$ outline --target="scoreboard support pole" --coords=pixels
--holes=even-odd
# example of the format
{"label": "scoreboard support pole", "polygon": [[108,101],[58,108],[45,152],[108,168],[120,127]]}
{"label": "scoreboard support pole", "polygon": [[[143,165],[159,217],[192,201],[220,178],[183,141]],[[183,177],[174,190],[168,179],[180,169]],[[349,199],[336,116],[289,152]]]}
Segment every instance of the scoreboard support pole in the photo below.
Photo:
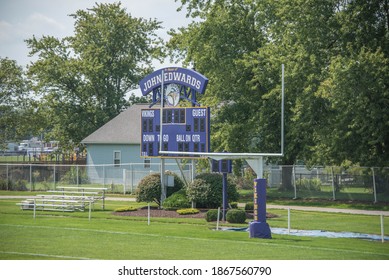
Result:
{"label": "scoreboard support pole", "polygon": [[162,204],[165,199],[166,199],[167,195],[167,188],[165,184],[165,159],[163,158],[161,158],[161,176],[160,174],[161,180],[161,200],[160,198],[161,205],[160,205],[162,208]]}
{"label": "scoreboard support pole", "polygon": [[[161,75],[161,80],[160,101],[160,133],[159,150],[162,151],[163,143],[162,135],[163,119],[163,112],[165,95],[164,92],[164,70],[162,70]],[[162,203],[163,203],[167,196],[167,190],[165,184],[165,160],[162,156],[160,159],[161,167],[161,172],[160,176],[161,180],[161,192],[160,207],[162,207]]]}
{"label": "scoreboard support pole", "polygon": [[254,221],[249,223],[249,234],[250,238],[271,238],[271,231],[269,226],[266,220],[266,194],[267,180],[263,178],[263,158],[259,157],[258,159],[251,159],[247,161],[252,168],[257,174],[257,179],[254,179]]}
{"label": "scoreboard support pole", "polygon": [[228,185],[227,180],[227,173],[225,172],[221,175],[223,176],[222,178],[223,182],[222,201],[223,206],[222,217],[223,221],[226,222],[226,214],[228,207],[228,196],[227,189]]}

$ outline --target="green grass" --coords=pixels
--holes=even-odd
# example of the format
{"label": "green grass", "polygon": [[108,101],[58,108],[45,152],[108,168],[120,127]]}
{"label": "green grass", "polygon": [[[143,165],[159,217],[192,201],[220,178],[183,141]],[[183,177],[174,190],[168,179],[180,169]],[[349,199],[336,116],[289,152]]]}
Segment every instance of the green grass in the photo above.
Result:
{"label": "green grass", "polygon": [[[389,259],[389,243],[341,238],[303,237],[273,234],[273,239],[250,239],[247,232],[236,232],[214,231],[215,223],[208,223],[203,219],[181,218],[177,219],[159,218],[152,218],[149,227],[145,217],[126,217],[113,215],[112,211],[117,208],[132,205],[140,208],[145,204],[119,201],[106,201],[106,211],[96,209],[92,214],[92,220],[88,221],[88,212],[63,213],[59,212],[37,212],[37,218],[33,220],[32,211],[22,211],[14,204],[21,200],[0,200],[0,259],[131,259],[142,260],[161,259],[168,260],[181,259],[185,260],[230,259],[244,260],[249,259],[358,259]],[[292,229],[323,229],[335,231],[355,231],[378,234],[380,230],[378,217],[310,212],[292,211]],[[271,227],[287,227],[286,211],[273,210],[280,217],[267,220]],[[385,217],[385,232],[389,232],[389,220]],[[247,223],[236,226],[247,226]]]}
{"label": "green grass", "polygon": [[[321,192],[304,191],[306,192],[299,191],[296,199],[294,199],[294,191],[281,191],[276,188],[267,188],[267,204],[293,205],[327,207],[344,208],[366,210],[378,210],[389,211],[389,203],[388,194],[379,194],[377,203],[375,203],[369,198],[373,195],[362,191],[361,193],[361,188],[357,188],[355,192],[341,193],[336,200],[332,200],[332,196],[325,195]],[[239,190],[240,198],[240,202],[245,203],[253,201],[253,190]]]}

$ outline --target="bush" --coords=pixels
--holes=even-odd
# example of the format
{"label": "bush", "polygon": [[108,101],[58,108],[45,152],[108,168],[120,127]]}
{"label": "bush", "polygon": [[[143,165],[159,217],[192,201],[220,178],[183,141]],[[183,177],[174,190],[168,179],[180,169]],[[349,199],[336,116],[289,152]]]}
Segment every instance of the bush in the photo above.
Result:
{"label": "bush", "polygon": [[301,178],[303,179],[296,180],[296,188],[300,190],[304,190],[319,191],[321,190],[321,183],[320,179],[316,178],[311,179],[305,178]]}
{"label": "bush", "polygon": [[[222,192],[223,186],[222,175],[217,173],[204,173],[199,175],[195,177],[196,185],[190,185],[187,190],[187,194],[191,195],[196,192],[195,188],[200,188],[197,191],[198,196],[191,197],[197,203],[197,207],[204,208],[214,208],[219,207],[222,203]],[[235,183],[228,177],[228,184],[227,188],[228,200],[229,202],[238,201],[239,195],[236,189]]]}
{"label": "bush", "polygon": [[176,211],[179,215],[185,215],[196,214],[200,212],[198,209],[192,208],[187,208],[185,209],[180,209]]}
{"label": "bush", "polygon": [[245,210],[248,211],[253,211],[254,209],[254,202],[249,202],[245,204]]}
{"label": "bush", "polygon": [[150,174],[142,179],[139,183],[138,188],[136,191],[136,198],[137,202],[157,202],[159,205],[159,202],[161,194],[161,188],[160,175],[158,174]]}
{"label": "bush", "polygon": [[25,191],[29,190],[27,188],[27,181],[25,180],[17,180],[14,187],[14,190],[19,191]]}
{"label": "bush", "polygon": [[[136,198],[138,202],[156,202],[159,206],[161,205],[160,201],[161,195],[161,180],[160,174],[156,173],[144,177],[139,183],[136,192]],[[165,174],[174,176],[174,187],[167,187],[167,197],[178,191],[183,188],[184,184],[178,175],[171,172],[166,172]]]}
{"label": "bush", "polygon": [[124,207],[121,207],[114,210],[114,212],[124,212],[133,211],[137,211],[137,208],[136,208],[132,206],[128,206]]}
{"label": "bush", "polygon": [[89,178],[86,169],[78,169],[78,175],[77,172],[77,167],[73,166],[70,167],[70,168],[62,177],[60,181],[63,183],[70,184],[88,184],[89,182]]}
{"label": "bush", "polygon": [[[217,217],[218,211],[217,209],[211,209],[206,212],[205,218],[207,222],[210,222],[217,221]],[[220,211],[219,220],[223,219],[222,218],[222,211]]]}
{"label": "bush", "polygon": [[191,204],[190,203],[185,193],[185,190],[181,190],[173,194],[167,198],[165,200],[163,203],[163,208],[167,210],[174,210],[182,208],[189,208]]}
{"label": "bush", "polygon": [[13,186],[11,185],[13,185],[11,180],[4,179],[0,179],[0,190],[12,190]]}
{"label": "bush", "polygon": [[194,179],[186,190],[186,194],[189,200],[194,202],[199,205],[206,205],[207,203],[207,197],[210,186],[205,180],[201,179]]}
{"label": "bush", "polygon": [[236,209],[238,208],[238,202],[231,202],[230,205],[231,208]]}
{"label": "bush", "polygon": [[27,181],[25,180],[18,180],[14,181],[5,179],[1,179],[0,182],[0,190],[19,191],[27,191]]}
{"label": "bush", "polygon": [[246,214],[244,210],[234,209],[230,209],[232,210],[227,211],[226,218],[227,222],[232,223],[245,223],[246,218]]}

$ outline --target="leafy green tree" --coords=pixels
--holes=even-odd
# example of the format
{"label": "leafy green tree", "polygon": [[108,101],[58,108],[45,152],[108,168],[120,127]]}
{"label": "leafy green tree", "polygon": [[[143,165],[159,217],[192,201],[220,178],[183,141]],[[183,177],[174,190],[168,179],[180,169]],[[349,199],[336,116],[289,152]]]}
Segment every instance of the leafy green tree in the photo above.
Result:
{"label": "leafy green tree", "polygon": [[204,74],[210,81],[207,90],[207,94],[199,101],[212,107],[213,118],[212,123],[212,150],[217,151],[225,150],[233,152],[241,151],[249,146],[252,136],[250,130],[246,129],[252,122],[252,116],[255,112],[254,104],[260,99],[258,92],[246,83],[252,77],[252,73],[239,65],[239,61],[244,58],[245,53],[254,51],[263,44],[262,32],[256,24],[256,16],[251,1],[218,1],[211,5],[208,1],[181,1],[186,4],[203,7],[203,9],[195,10],[188,9],[189,15],[198,16],[203,20],[191,24],[186,28],[182,28],[177,31],[171,31],[172,38],[169,43],[169,47],[173,50],[173,54],[182,54],[188,64],[194,63],[196,70]]}
{"label": "leafy green tree", "polygon": [[323,162],[339,164],[349,161],[364,166],[387,166],[389,159],[388,149],[389,145],[389,117],[388,113],[389,103],[389,58],[381,51],[372,52],[362,48],[361,52],[357,53],[350,57],[339,56],[334,58],[329,68],[329,77],[323,81],[317,94],[325,100],[326,116],[326,124],[319,128],[316,135],[320,143],[314,149],[316,157]]}
{"label": "leafy green tree", "polygon": [[26,78],[22,67],[17,65],[16,61],[5,58],[0,58],[0,150],[5,148],[6,141],[16,141],[35,133],[36,126],[35,125],[38,114],[37,114],[32,105],[34,101],[31,99],[30,92],[30,83]]}
{"label": "leafy green tree", "polygon": [[50,36],[44,36],[38,40],[35,36],[26,41],[31,55],[35,55],[39,58],[28,69],[29,76],[34,82],[35,90],[41,99],[41,108],[45,108],[45,113],[50,120],[53,136],[64,144],[77,144],[85,137],[121,112],[127,104],[126,94],[137,87],[137,83],[143,76],[151,71],[151,59],[161,57],[161,40],[154,32],[160,28],[160,23],[155,20],[145,20],[132,17],[118,2],[114,4],[96,4],[93,8],[86,10],[79,10],[71,16],[75,21],[74,35],[61,39]]}
{"label": "leafy green tree", "polygon": [[[199,21],[172,33],[171,48],[182,53],[189,62],[194,63],[197,69],[210,79],[205,104],[213,106],[212,146],[217,150],[269,152],[278,152],[280,145],[280,118],[281,64],[285,64],[286,101],[285,106],[285,154],[281,163],[291,165],[302,159],[307,163],[327,164],[347,159],[355,162],[387,162],[387,143],[381,139],[387,138],[384,129],[379,135],[372,129],[366,131],[371,138],[378,139],[380,150],[384,155],[374,152],[374,158],[368,146],[354,141],[361,149],[346,148],[339,144],[338,148],[342,149],[343,156],[336,156],[335,141],[329,141],[331,131],[336,130],[341,134],[348,130],[340,129],[344,124],[328,122],[337,118],[352,118],[353,122],[364,117],[364,112],[339,107],[335,96],[330,97],[324,91],[346,86],[345,81],[335,79],[335,73],[341,70],[335,67],[341,61],[347,65],[355,65],[349,74],[355,84],[362,83],[360,87],[353,86],[354,91],[358,88],[364,91],[363,96],[367,96],[370,89],[374,89],[377,98],[387,107],[387,84],[377,78],[386,71],[385,64],[387,59],[389,31],[388,0],[353,1],[333,0],[322,1],[318,0],[307,1],[301,0],[260,1],[246,0],[182,0],[182,8],[187,7],[188,16],[199,17]],[[369,119],[382,123],[382,110],[375,109],[376,114]],[[291,187],[291,168],[283,181],[284,188]],[[365,70],[371,80],[358,79]],[[361,54],[366,62],[357,71],[356,66],[362,59]],[[345,100],[353,102],[350,93]],[[336,112],[330,106],[337,107],[336,116],[330,115]],[[383,60],[379,64],[375,56]],[[357,130],[352,133],[358,135]]]}

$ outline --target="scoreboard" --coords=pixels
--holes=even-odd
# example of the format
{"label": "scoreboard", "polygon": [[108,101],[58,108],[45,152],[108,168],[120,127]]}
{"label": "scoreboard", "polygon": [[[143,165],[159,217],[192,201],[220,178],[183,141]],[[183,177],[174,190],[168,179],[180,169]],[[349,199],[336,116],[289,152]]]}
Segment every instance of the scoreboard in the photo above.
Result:
{"label": "scoreboard", "polygon": [[[160,142],[162,139],[162,151],[204,152],[210,152],[210,107],[179,107],[169,108],[171,107],[162,109],[162,123],[160,109],[142,109],[141,114],[141,157],[184,157],[178,154],[174,155],[169,154],[169,156],[159,153],[160,147]],[[188,157],[195,157],[193,156],[185,156]]]}

